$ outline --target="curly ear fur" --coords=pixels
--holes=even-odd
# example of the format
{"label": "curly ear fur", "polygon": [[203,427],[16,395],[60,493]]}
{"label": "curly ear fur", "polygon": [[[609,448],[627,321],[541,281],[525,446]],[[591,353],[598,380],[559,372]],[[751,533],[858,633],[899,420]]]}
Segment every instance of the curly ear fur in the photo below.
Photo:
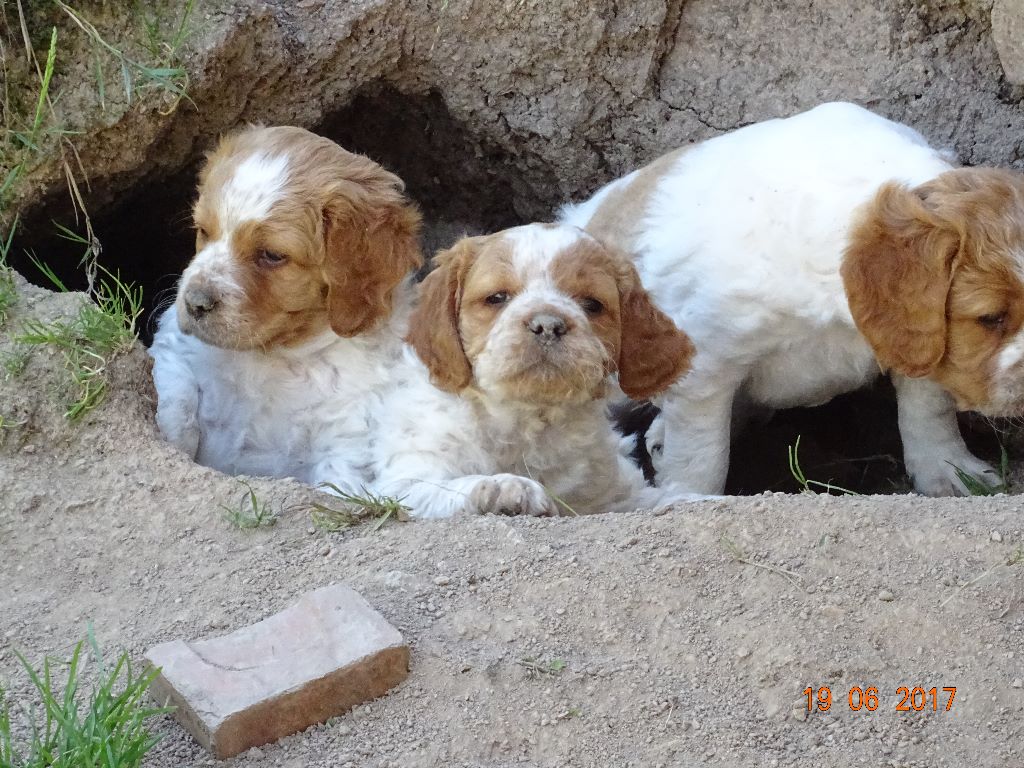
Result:
{"label": "curly ear fur", "polygon": [[332,185],[323,210],[326,258],[324,270],[328,286],[328,314],[331,327],[340,336],[350,337],[366,331],[391,314],[393,289],[412,271],[423,264],[418,240],[421,216],[402,193],[402,181],[365,158],[349,155],[359,163],[349,162],[345,170],[347,178]]}
{"label": "curly ear fur", "polygon": [[909,377],[926,376],[938,366],[946,352],[947,298],[965,235],[965,222],[950,205],[931,198],[946,186],[940,178],[914,189],[894,182],[886,183],[862,212],[851,233],[850,242],[844,255],[841,272],[850,309],[857,327],[869,342],[881,366]]}
{"label": "curly ear fur", "polygon": [[478,238],[463,238],[450,249],[434,256],[435,269],[421,282],[417,304],[410,319],[410,330],[406,339],[429,370],[432,383],[443,390],[457,394],[472,381],[472,368],[463,348],[459,327],[459,314],[463,284],[467,272],[478,255]]}
{"label": "curly ear fur", "polygon": [[675,325],[673,321],[656,306],[642,286],[633,263],[627,263],[627,272],[620,280],[620,297],[621,339],[618,366],[618,379],[622,391],[635,400],[644,400],[665,390],[689,369],[695,349],[689,337]]}

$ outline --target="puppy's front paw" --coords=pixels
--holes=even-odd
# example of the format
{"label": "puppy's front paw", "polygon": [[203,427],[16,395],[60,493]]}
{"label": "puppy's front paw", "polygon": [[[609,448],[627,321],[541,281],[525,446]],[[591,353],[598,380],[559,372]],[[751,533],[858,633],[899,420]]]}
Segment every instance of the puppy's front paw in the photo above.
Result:
{"label": "puppy's front paw", "polygon": [[960,478],[957,468],[991,487],[999,486],[1002,481],[997,471],[987,463],[966,452],[961,455],[948,457],[931,456],[926,459],[906,460],[907,468],[915,489],[920,494],[933,497],[946,496],[967,496],[972,494]]}
{"label": "puppy's front paw", "polygon": [[183,404],[177,403],[166,403],[161,401],[157,409],[156,418],[158,428],[165,440],[184,452],[190,458],[194,460],[197,454],[200,440],[200,429],[196,415],[192,409]]}
{"label": "puppy's front paw", "polygon": [[540,484],[527,478],[510,474],[500,474],[478,481],[472,488],[466,506],[468,512],[477,514],[528,515],[537,516],[549,516],[557,514],[557,506]]}

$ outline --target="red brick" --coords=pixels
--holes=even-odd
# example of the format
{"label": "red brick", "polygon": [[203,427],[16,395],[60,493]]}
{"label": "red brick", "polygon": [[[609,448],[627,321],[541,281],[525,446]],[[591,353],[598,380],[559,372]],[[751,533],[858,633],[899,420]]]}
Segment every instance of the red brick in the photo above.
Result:
{"label": "red brick", "polygon": [[174,641],[154,647],[145,657],[150,664],[162,670],[150,689],[159,702],[177,706],[176,718],[205,747],[219,758],[225,758],[296,732],[340,714],[361,703],[381,696],[408,675],[409,651],[400,634],[357,593],[345,586],[334,585],[305,594],[296,604],[264,620],[223,637],[192,642]]}

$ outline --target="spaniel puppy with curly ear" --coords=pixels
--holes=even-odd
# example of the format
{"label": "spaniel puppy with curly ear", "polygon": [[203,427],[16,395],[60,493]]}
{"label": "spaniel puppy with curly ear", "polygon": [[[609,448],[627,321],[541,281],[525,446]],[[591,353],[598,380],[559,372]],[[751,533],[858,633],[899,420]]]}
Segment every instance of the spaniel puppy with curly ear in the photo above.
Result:
{"label": "spaniel puppy with curly ear", "polygon": [[992,468],[969,453],[957,426],[956,409],[974,410],[990,416],[1024,415],[1024,176],[994,168],[960,168],[913,130],[851,104],[826,104],[794,117],[755,124],[675,152],[599,190],[589,201],[565,209],[562,218],[630,254],[653,297],[693,337],[699,351],[689,375],[657,401],[664,411],[647,439],[664,447],[653,456],[659,479],[691,492],[719,493],[725,485],[733,417],[750,404],[774,408],[815,405],[862,386],[888,371],[895,385],[905,465],[917,491],[929,495],[967,494],[957,469],[997,481]]}
{"label": "spaniel puppy with curly ear", "polygon": [[416,517],[448,517],[457,512],[550,515],[568,512],[597,512],[653,506],[664,498],[658,490],[645,485],[640,470],[624,456],[606,414],[606,398],[619,386],[631,396],[642,398],[661,392],[684,373],[693,350],[687,337],[651,303],[628,259],[607,249],[573,226],[528,225],[481,237],[465,238],[436,258],[436,268],[424,281],[411,322],[403,377],[384,405],[380,438],[375,441],[377,488],[384,493],[404,498]]}
{"label": "spaniel puppy with curly ear", "polygon": [[418,241],[420,216],[403,194],[402,181],[367,158],[349,153],[329,140],[295,127],[250,127],[223,138],[202,169],[194,212],[197,252],[179,282],[176,303],[163,314],[151,350],[158,398],[157,422],[164,436],[200,463],[228,473],[293,477],[312,484],[329,482],[356,491],[369,481],[368,442],[382,391],[401,352],[413,271],[422,264]]}

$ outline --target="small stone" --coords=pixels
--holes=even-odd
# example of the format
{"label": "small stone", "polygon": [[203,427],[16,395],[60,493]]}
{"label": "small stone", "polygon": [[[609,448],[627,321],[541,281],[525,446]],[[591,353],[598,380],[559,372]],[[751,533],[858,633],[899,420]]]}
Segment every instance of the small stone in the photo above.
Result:
{"label": "small stone", "polygon": [[387,692],[408,675],[409,650],[398,631],[350,588],[335,584],[306,594],[294,605],[262,621],[220,638],[192,642],[174,641],[154,647],[146,655],[147,663],[161,671],[150,687],[155,700],[176,706],[175,716],[200,744],[222,760],[328,720]]}
{"label": "small stone", "polygon": [[884,589],[879,592],[877,597],[881,601],[886,602],[890,602],[894,601],[895,597],[893,593],[886,589]]}
{"label": "small stone", "polygon": [[327,557],[331,553],[331,549],[330,545],[326,545],[319,550],[319,556]]}
{"label": "small stone", "polygon": [[1024,679],[1018,677],[1013,680],[1011,684],[1013,688],[1018,689],[1024,688]]}
{"label": "small stone", "polygon": [[22,452],[28,454],[34,454],[36,451],[36,446],[31,444],[27,444],[22,448]]}
{"label": "small stone", "polygon": [[450,578],[446,576],[439,576],[434,578],[434,584],[438,586],[446,586],[450,584]]}
{"label": "small stone", "polygon": [[744,659],[749,658],[752,652],[749,648],[745,647],[740,647],[737,651],[737,658]]}
{"label": "small stone", "polygon": [[1003,541],[1003,538],[1001,534],[998,530],[993,530],[990,535],[991,541],[999,543]]}

